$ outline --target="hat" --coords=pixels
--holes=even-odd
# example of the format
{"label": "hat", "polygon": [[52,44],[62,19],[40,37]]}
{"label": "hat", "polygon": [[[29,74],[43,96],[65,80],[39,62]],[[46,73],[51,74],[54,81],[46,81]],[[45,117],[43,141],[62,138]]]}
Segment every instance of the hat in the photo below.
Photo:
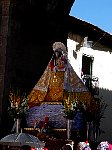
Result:
{"label": "hat", "polygon": [[91,150],[90,146],[89,145],[88,141],[84,141],[86,142],[79,142],[78,144],[78,148],[81,150]]}
{"label": "hat", "polygon": [[63,53],[67,53],[66,48],[66,46],[61,42],[57,42],[53,43],[53,44],[52,48],[53,46],[53,51],[59,51],[60,52],[61,51]]}
{"label": "hat", "polygon": [[109,145],[108,141],[103,141],[97,146],[97,150],[109,150]]}

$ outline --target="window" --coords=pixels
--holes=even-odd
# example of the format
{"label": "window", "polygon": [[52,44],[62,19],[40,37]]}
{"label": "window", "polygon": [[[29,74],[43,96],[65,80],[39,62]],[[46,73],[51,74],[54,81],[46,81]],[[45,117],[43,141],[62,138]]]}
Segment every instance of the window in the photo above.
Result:
{"label": "window", "polygon": [[83,55],[82,58],[82,71],[83,75],[88,75],[92,76],[92,67],[93,61],[93,57],[87,56],[88,55]]}
{"label": "window", "polygon": [[90,92],[94,95],[98,95],[99,93],[99,79],[96,77],[92,76],[92,67],[94,58],[86,55],[83,55],[82,58],[82,79],[84,83]]}
{"label": "window", "polygon": [[84,83],[89,90],[90,91],[92,91],[92,69],[93,57],[87,56],[88,55],[83,55],[82,58],[82,79]]}

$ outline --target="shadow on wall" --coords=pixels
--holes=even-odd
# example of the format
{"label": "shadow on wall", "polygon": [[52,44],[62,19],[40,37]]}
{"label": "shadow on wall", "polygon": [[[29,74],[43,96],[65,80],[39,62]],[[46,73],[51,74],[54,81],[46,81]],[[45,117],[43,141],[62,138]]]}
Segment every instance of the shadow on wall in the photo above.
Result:
{"label": "shadow on wall", "polygon": [[107,140],[111,142],[112,138],[112,125],[110,123],[112,120],[112,114],[111,116],[112,112],[112,91],[107,89],[100,88],[99,91],[99,96],[103,97],[102,98],[102,102],[103,100],[107,106],[104,112],[104,115],[102,119],[101,120],[100,128],[101,130],[101,134],[98,138],[99,141]]}

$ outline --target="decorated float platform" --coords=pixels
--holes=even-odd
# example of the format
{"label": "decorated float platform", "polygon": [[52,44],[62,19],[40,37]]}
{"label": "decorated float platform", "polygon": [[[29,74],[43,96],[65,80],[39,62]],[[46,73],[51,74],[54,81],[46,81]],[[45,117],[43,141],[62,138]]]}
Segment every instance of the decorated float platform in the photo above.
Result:
{"label": "decorated float platform", "polygon": [[25,97],[17,94],[19,92],[11,93],[10,97],[11,107],[9,113],[14,112],[15,117],[19,116],[21,119],[25,113],[25,118],[27,122],[27,127],[23,125],[23,130],[24,132],[32,134],[36,136],[40,139],[45,141],[47,146],[52,150],[59,150],[66,142],[74,141],[75,145],[81,141],[89,140],[89,134],[90,124],[94,125],[93,129],[95,129],[93,134],[96,142],[96,127],[100,128],[99,127],[100,116],[99,112],[101,104],[100,101],[96,101],[91,93],[83,82],[76,73],[71,65],[68,60],[66,48],[64,44],[60,42],[54,42],[53,47],[54,53],[51,59],[41,77],[35,85],[31,92]]}

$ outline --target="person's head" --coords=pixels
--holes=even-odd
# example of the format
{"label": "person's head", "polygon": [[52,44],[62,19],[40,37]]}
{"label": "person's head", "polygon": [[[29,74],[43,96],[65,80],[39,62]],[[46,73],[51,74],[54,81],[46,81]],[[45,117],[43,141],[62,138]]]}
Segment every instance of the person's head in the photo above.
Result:
{"label": "person's head", "polygon": [[97,146],[97,150],[109,150],[109,145],[108,141],[103,141]]}
{"label": "person's head", "polygon": [[64,145],[62,148],[62,150],[72,150],[71,146],[69,145]]}
{"label": "person's head", "polygon": [[88,141],[84,142],[79,142],[77,146],[77,150],[91,150],[90,146],[89,145]]}

